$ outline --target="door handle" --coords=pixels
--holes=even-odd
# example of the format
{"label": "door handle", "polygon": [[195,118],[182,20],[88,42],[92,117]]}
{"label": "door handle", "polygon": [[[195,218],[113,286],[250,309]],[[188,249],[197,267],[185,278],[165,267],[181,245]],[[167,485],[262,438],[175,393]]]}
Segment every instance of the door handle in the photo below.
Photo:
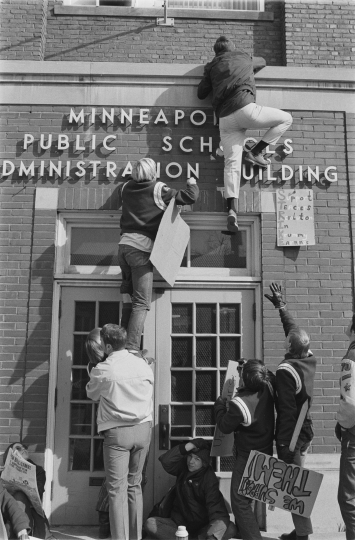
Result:
{"label": "door handle", "polygon": [[169,448],[170,422],[169,424],[169,405],[159,405],[159,450],[168,450]]}

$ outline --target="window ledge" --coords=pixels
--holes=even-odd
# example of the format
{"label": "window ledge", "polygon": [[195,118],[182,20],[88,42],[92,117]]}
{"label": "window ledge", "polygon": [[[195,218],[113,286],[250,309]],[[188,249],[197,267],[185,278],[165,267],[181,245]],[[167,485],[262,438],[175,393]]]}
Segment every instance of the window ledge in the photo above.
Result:
{"label": "window ledge", "polygon": [[[54,5],[54,15],[71,16],[99,16],[118,17],[147,18],[154,19],[165,16],[163,8],[159,9],[149,8],[113,7],[100,6],[98,7],[86,7]],[[168,12],[168,16],[172,18],[234,20],[255,20],[274,21],[274,14],[270,12],[248,11],[220,10],[186,9],[177,9],[169,8]]]}

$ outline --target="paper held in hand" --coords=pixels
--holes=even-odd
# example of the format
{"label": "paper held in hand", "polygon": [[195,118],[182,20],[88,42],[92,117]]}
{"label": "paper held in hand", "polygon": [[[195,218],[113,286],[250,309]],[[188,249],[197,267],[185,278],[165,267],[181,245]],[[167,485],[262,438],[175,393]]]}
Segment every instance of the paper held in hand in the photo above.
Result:
{"label": "paper held in hand", "polygon": [[24,459],[18,451],[10,448],[1,477],[6,488],[10,494],[16,491],[21,491],[26,494],[37,513],[43,516],[44,515],[40,498],[37,487],[36,472],[36,466]]}
{"label": "paper held in hand", "polygon": [[255,451],[251,451],[239,486],[238,493],[250,498],[305,517],[310,517],[315,502],[323,477],[320,473],[303,468],[296,465],[288,464],[278,458]]}
{"label": "paper held in hand", "polygon": [[[214,438],[212,442],[211,452],[210,456],[233,456],[234,433],[226,434],[222,433],[216,425],[215,429]],[[226,398],[228,404],[235,393],[239,385],[239,374],[238,369],[239,365],[237,361],[229,360],[224,384],[221,397]]]}
{"label": "paper held in hand", "polygon": [[173,286],[180,268],[183,257],[190,238],[190,228],[180,216],[179,209],[174,199],[172,199],[168,207],[165,211],[159,227],[150,258],[150,260],[160,274],[170,286]]}

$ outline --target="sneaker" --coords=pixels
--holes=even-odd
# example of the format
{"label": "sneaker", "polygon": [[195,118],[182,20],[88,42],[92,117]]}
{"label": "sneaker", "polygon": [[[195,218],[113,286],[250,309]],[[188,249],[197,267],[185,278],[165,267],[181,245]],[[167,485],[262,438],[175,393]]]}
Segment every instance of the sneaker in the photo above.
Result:
{"label": "sneaker", "polygon": [[267,166],[271,163],[269,159],[265,159],[262,154],[259,154],[255,155],[250,151],[245,154],[245,160],[249,162],[262,168],[267,168]]}
{"label": "sneaker", "polygon": [[229,232],[235,233],[239,231],[237,220],[237,215],[235,211],[234,210],[230,210],[228,211],[227,224],[227,228]]}

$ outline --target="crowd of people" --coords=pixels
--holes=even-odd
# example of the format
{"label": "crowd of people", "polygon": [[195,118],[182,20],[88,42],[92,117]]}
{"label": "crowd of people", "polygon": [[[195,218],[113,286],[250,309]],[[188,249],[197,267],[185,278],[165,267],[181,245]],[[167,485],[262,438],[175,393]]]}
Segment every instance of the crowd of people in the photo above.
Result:
{"label": "crowd of people", "polygon": [[[109,324],[92,330],[86,340],[89,379],[86,388],[88,398],[98,402],[97,427],[103,438],[103,451],[106,480],[102,488],[97,508],[100,515],[100,538],[106,538],[110,533],[113,540],[140,540],[144,534],[147,539],[174,540],[178,527],[186,527],[190,540],[227,540],[231,538],[257,540],[262,538],[252,507],[252,500],[237,492],[250,452],[256,450],[272,456],[275,441],[278,458],[287,463],[303,467],[313,436],[310,412],[316,367],[307,332],[299,327],[287,308],[280,285],[272,282],[271,293],[265,295],[278,311],[285,333],[285,354],[274,375],[259,359],[249,359],[243,363],[239,386],[229,402],[219,396],[214,405],[216,424],[224,434],[234,433],[234,464],[231,481],[232,521],[216,475],[210,463],[210,442],[201,438],[183,441],[159,457],[160,463],[167,473],[176,477],[175,486],[151,509],[148,519],[143,524],[142,474],[147,462],[152,431],[154,378],[151,364],[153,360],[141,346],[141,337],[152,294],[153,270],[150,255],[165,210],[172,199],[179,205],[192,205],[198,200],[199,190],[195,178],[188,178],[186,189],[176,190],[157,180],[156,164],[151,158],[143,158],[134,165],[131,178],[119,187],[119,205],[122,209],[119,261],[122,272],[121,292],[124,299],[121,325]],[[265,66],[263,58],[253,59],[222,35],[214,44],[215,58],[207,64],[198,91],[199,98],[204,100],[212,91],[212,103],[219,125],[225,161],[224,182],[228,211],[227,226],[231,235],[238,231],[237,215],[242,159],[263,169],[269,164],[263,153],[269,144],[275,144],[293,122],[290,113],[256,105],[254,73]],[[346,540],[355,539],[355,315],[346,331],[351,343],[341,365],[341,394],[336,435],[342,444],[338,500],[346,528]],[[28,538],[29,533],[46,540],[51,538],[47,517],[38,515],[22,491],[10,496],[0,481],[1,538]],[[292,513],[294,529],[280,537],[284,540],[308,540],[313,531],[311,519]],[[256,145],[243,153],[245,135],[248,128],[269,129]],[[37,467],[37,487],[42,498],[45,480],[44,469]],[[290,447],[297,423],[300,425],[295,447]],[[18,442],[18,452],[28,456],[26,448]]]}

